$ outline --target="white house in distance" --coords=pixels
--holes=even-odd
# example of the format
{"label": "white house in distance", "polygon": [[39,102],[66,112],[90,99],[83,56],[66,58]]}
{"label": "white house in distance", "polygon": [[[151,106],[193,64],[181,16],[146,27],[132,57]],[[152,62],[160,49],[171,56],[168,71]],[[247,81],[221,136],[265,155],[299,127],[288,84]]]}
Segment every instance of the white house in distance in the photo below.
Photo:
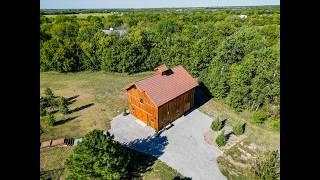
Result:
{"label": "white house in distance", "polygon": [[242,19],[246,19],[247,17],[247,15],[240,15],[238,16]]}
{"label": "white house in distance", "polygon": [[103,33],[108,35],[109,34],[116,34],[120,37],[121,37],[127,34],[129,30],[130,29],[123,27],[125,26],[119,26],[121,27],[117,27],[115,30],[113,27],[110,27],[110,28],[106,30],[102,30]]}

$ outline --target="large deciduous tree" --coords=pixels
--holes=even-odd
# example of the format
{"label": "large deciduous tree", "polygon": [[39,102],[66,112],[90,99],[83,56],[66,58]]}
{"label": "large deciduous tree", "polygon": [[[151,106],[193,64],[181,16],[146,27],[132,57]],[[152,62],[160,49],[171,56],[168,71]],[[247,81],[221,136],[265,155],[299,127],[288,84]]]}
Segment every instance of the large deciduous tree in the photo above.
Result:
{"label": "large deciduous tree", "polygon": [[130,161],[130,157],[126,149],[119,143],[113,140],[113,136],[111,136],[108,132],[105,136],[101,130],[93,130],[86,135],[83,139],[75,148],[73,153],[66,162],[66,165],[70,173],[69,178],[72,179],[108,179],[106,180],[124,179],[129,174],[127,169]]}

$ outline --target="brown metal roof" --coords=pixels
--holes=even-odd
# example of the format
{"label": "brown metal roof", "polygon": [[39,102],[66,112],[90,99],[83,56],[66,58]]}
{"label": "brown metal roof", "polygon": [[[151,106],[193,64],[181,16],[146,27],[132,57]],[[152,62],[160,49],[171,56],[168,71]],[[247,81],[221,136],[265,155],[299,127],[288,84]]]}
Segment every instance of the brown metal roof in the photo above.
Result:
{"label": "brown metal roof", "polygon": [[[197,86],[198,84],[186,70],[180,65],[171,68],[172,72],[164,75],[158,74],[152,76],[136,82],[126,87],[128,90],[133,84],[142,91],[144,91],[158,107],[173,99]],[[163,65],[159,67],[167,67]]]}

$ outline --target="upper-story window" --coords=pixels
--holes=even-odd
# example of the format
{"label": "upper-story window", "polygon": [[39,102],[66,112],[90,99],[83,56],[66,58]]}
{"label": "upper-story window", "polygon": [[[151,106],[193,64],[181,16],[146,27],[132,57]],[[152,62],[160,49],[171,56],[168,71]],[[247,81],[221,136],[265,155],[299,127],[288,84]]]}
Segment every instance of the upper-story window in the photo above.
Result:
{"label": "upper-story window", "polygon": [[144,103],[143,99],[140,98],[140,103],[144,104],[142,103]]}

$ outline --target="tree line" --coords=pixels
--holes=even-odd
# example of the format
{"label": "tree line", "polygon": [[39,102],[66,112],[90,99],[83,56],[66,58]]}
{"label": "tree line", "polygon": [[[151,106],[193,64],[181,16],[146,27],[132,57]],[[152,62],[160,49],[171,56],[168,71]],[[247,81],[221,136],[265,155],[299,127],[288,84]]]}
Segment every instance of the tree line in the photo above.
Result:
{"label": "tree line", "polygon": [[[70,72],[87,70],[100,71],[130,73],[152,70],[157,66],[164,63],[170,66],[181,64],[195,77],[205,84],[214,97],[224,99],[229,105],[237,110],[249,109],[256,111],[264,109],[271,115],[278,116],[280,92],[280,52],[279,48],[280,30],[280,19],[279,8],[243,8],[245,9],[197,10],[184,10],[132,11],[119,14],[111,14],[107,16],[89,16],[85,18],[79,18],[75,16],[68,16],[60,15],[50,18],[42,15],[40,27],[40,65],[41,71],[47,71]],[[126,27],[130,32],[121,38],[116,34],[104,34],[103,30],[113,27],[117,29],[120,25]],[[248,18],[240,19],[239,14],[245,14]]]}

